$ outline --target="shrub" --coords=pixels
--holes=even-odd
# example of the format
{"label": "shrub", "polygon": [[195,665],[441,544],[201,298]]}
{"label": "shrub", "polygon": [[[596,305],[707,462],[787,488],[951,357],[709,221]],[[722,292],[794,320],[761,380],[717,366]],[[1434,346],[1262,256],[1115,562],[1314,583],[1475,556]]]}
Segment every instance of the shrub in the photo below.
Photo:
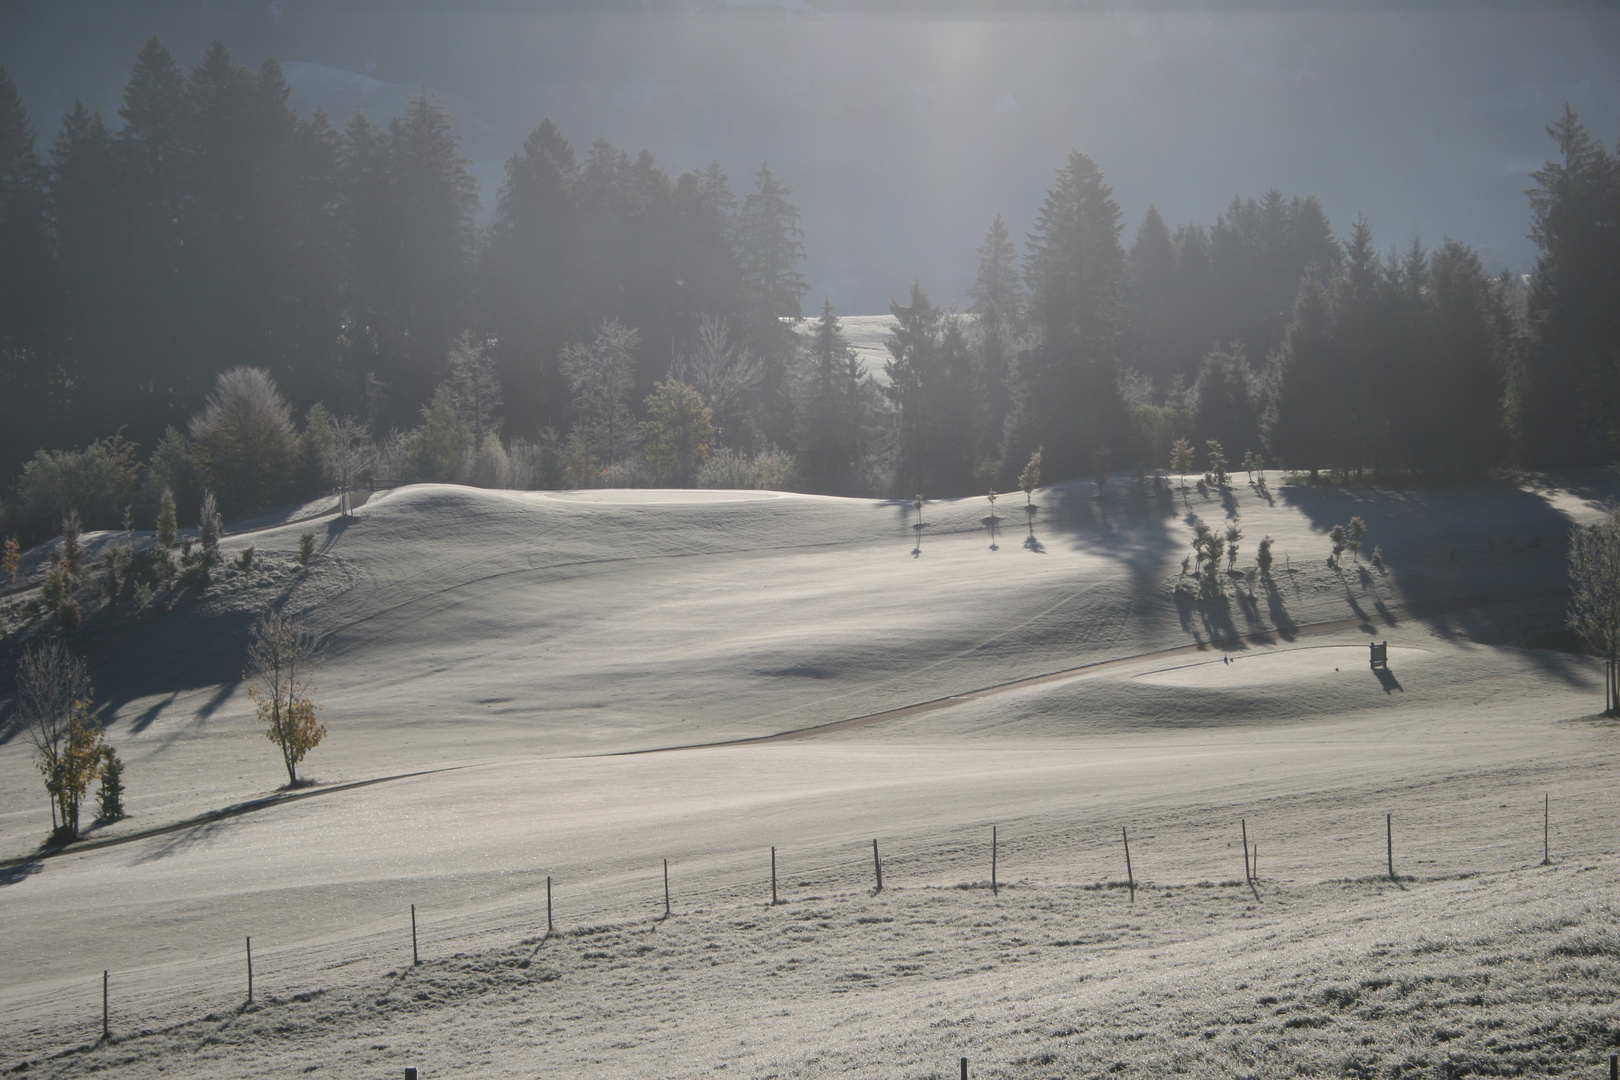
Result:
{"label": "shrub", "polygon": [[158,542],[164,549],[173,548],[177,533],[177,517],[175,500],[171,489],[165,487],[162,491],[155,525]]}
{"label": "shrub", "polygon": [[1219,441],[1212,439],[1206,440],[1208,463],[1208,474],[1211,482],[1218,488],[1226,487],[1230,478],[1227,470],[1227,463],[1222,445]]}
{"label": "shrub", "polygon": [[0,556],[0,568],[8,577],[12,588],[16,587],[19,573],[21,549],[20,544],[14,535],[5,540],[3,548],[3,556]]}
{"label": "shrub", "polygon": [[792,456],[774,448],[767,449],[752,455],[729,449],[723,449],[714,454],[697,473],[697,486],[703,488],[740,489],[794,490],[799,482],[796,462]]}
{"label": "shrub", "polygon": [[116,547],[110,546],[103,552],[103,583],[107,599],[110,604],[116,604],[122,592],[124,579],[124,554]]}
{"label": "shrub", "polygon": [[102,822],[114,822],[127,816],[123,803],[124,786],[121,779],[123,766],[113,747],[109,745],[102,745],[101,781],[98,793],[98,820]]}
{"label": "shrub", "polygon": [[57,609],[58,622],[61,629],[65,632],[70,632],[78,628],[82,622],[82,616],[80,607],[75,599],[69,597],[62,600]]}
{"label": "shrub", "polygon": [[221,373],[201,412],[187,425],[193,444],[191,456],[203,485],[221,494],[227,512],[234,515],[269,505],[286,494],[296,438],[289,408],[265,370],[241,366]]}
{"label": "shrub", "polygon": [[336,438],[332,417],[323,403],[316,402],[306,414],[304,430],[297,440],[297,485],[301,493],[313,493],[329,490],[328,486],[332,480]]}
{"label": "shrub", "polygon": [[[195,508],[195,502],[200,486],[191,458],[191,448],[180,431],[170,426],[165,431],[148,459],[142,493],[142,509],[148,513],[160,513],[163,492],[168,491],[172,503],[176,492],[185,493],[187,517]],[[176,507],[178,525],[180,508]]]}
{"label": "shrub", "polygon": [[76,580],[81,573],[83,552],[81,542],[81,525],[79,516],[76,510],[70,510],[62,522],[62,562],[70,582]]}
{"label": "shrub", "polygon": [[448,386],[441,385],[435,392],[431,401],[422,411],[423,423],[410,433],[407,441],[411,471],[425,481],[452,483],[461,480],[464,460],[474,445],[473,431],[463,420],[456,406],[453,393]]}
{"label": "shrub", "polygon": [[311,531],[306,531],[300,536],[297,556],[297,560],[300,566],[307,568],[313,557],[315,549],[315,534]]}
{"label": "shrub", "polygon": [[222,525],[214,493],[210,491],[204,494],[199,520],[199,543],[202,550],[204,560],[210,563],[218,559],[218,546]]}
{"label": "shrub", "polygon": [[1272,549],[1274,541],[1268,534],[1259,541],[1257,556],[1257,565],[1262,575],[1269,577],[1273,563]]}
{"label": "shrub", "polygon": [[254,563],[256,548],[250,545],[241,551],[235,561],[235,568],[244,574],[251,573]]}
{"label": "shrub", "polygon": [[139,471],[135,458],[135,445],[115,435],[79,450],[55,451],[39,450],[25,466],[17,487],[24,519],[45,529],[74,509],[79,511],[92,528],[116,528],[123,511],[134,499]]}
{"label": "shrub", "polygon": [[649,420],[641,425],[640,433],[645,459],[660,481],[679,487],[691,486],[702,466],[707,462],[714,433],[710,409],[694,389],[672,379],[656,386],[655,392],[646,399]]}

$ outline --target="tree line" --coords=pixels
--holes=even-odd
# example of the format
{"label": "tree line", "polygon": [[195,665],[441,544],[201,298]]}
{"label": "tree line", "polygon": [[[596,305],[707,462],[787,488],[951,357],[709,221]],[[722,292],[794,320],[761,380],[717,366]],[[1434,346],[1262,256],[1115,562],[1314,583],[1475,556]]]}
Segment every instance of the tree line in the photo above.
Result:
{"label": "tree line", "polygon": [[540,486],[654,483],[767,484],[854,495],[947,495],[1007,486],[1035,448],[1055,480],[1124,467],[1165,468],[1177,439],[1305,472],[1466,474],[1501,465],[1562,466],[1613,461],[1620,451],[1620,164],[1568,111],[1551,129],[1560,157],[1535,174],[1529,216],[1540,254],[1529,280],[1487,272],[1477,253],[1455,239],[1381,252],[1363,218],[1340,238],[1314,197],[1235,198],[1214,222],[1170,226],[1151,208],[1125,247],[1121,210],[1096,163],[1077,151],[1062,165],[1023,245],[996,218],[985,236],[966,311],[941,308],[918,281],[900,303],[882,380],[871,378],[848,347],[832,305],[801,327],[803,240],[790,188],[763,164],[740,199],[719,165],[675,174],[599,139],[582,155],[546,120],[507,161],[490,224],[476,224],[477,191],[445,108],[425,92],[385,125],[358,114],[338,130],[321,111],[299,117],[275,61],[248,70],[215,41],[188,72],[155,37],[138,54],[114,125],[77,103],[42,158],[16,89],[0,70],[0,469],[21,479],[5,503],[9,529],[39,536],[76,509],[90,528],[154,513],[165,488],[194,522],[207,489],[229,514],[370,478]]}

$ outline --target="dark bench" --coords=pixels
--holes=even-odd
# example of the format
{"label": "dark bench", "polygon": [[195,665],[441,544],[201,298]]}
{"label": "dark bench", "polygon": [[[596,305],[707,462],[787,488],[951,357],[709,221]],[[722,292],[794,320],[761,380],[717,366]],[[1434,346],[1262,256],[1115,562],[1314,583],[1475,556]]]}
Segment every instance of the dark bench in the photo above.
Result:
{"label": "dark bench", "polygon": [[1382,667],[1387,670],[1387,641],[1369,643],[1370,649],[1370,668],[1375,669]]}

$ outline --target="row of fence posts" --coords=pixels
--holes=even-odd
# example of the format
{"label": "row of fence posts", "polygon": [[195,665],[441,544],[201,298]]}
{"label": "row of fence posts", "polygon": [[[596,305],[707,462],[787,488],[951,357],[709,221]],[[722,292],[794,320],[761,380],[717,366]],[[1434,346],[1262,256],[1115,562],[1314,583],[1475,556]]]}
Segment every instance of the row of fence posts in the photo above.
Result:
{"label": "row of fence posts", "polygon": [[[1240,819],[1244,866],[1244,882],[1258,902],[1258,843],[1251,848],[1245,819]],[[1386,813],[1386,858],[1388,879],[1399,886],[1393,858],[1393,813]],[[998,826],[992,825],[990,884],[993,895],[999,895],[998,865],[999,845]],[[1129,902],[1134,903],[1135,881],[1129,846],[1128,828],[1121,829]],[[103,1041],[110,1041],[110,971],[103,970]],[[1543,829],[1544,857],[1539,865],[1550,866],[1550,793],[1544,795],[1544,816]],[[873,896],[884,892],[883,869],[878,840],[874,837],[872,844],[875,885]],[[246,937],[247,1005],[255,1001],[251,936]],[[662,859],[663,896],[664,904],[662,920],[672,916],[668,858]],[[421,965],[416,913],[414,902],[410,907],[412,958],[413,967]],[[553,915],[552,877],[546,876],[546,938],[555,934]],[[779,906],[776,847],[770,847],[771,905]],[[1620,1080],[1614,1069],[1615,1058],[1611,1058],[1611,1080]],[[961,1063],[966,1077],[966,1058]]]}

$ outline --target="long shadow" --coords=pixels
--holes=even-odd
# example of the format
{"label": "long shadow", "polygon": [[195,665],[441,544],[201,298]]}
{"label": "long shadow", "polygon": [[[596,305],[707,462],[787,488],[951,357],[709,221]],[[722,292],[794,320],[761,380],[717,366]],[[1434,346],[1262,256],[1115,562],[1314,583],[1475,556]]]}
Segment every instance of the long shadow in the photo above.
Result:
{"label": "long shadow", "polygon": [[1404,688],[1393,673],[1387,668],[1372,668],[1386,694],[1390,694],[1396,691],[1404,692]]}
{"label": "long shadow", "polygon": [[[1399,604],[1429,618],[1443,635],[1485,640],[1500,632],[1500,615],[1478,607],[1481,582],[1492,582],[1494,594],[1543,606],[1556,615],[1569,596],[1564,543],[1574,523],[1546,494],[1507,483],[1481,482],[1399,490],[1369,487],[1285,486],[1278,493],[1288,505],[1299,509],[1323,535],[1321,554],[1327,555],[1327,531],[1357,515],[1367,524],[1363,552],[1381,545],[1388,569],[1381,581],[1393,588]],[[1613,468],[1581,470],[1556,477],[1560,485],[1596,507],[1620,494],[1620,473]],[[1487,543],[1486,536],[1525,538],[1526,544]],[[1364,586],[1375,580],[1364,566],[1356,568]],[[1468,610],[1445,611],[1471,599]]]}
{"label": "long shadow", "polygon": [[[1106,498],[1096,498],[1094,485],[1079,481],[1050,488],[1040,518],[1047,530],[1084,551],[1113,561],[1130,575],[1135,597],[1162,597],[1166,581],[1174,576],[1174,568],[1184,553],[1182,534],[1176,523],[1181,513],[1197,513],[1189,501],[1198,497],[1189,492],[1188,508],[1183,511],[1178,492],[1168,488],[1130,489],[1122,494],[1115,487]],[[1121,616],[1145,629],[1158,622],[1163,609],[1154,604],[1135,604]],[[1191,628],[1191,614],[1183,609],[1187,599],[1179,593],[1174,600],[1186,628]]]}
{"label": "long shadow", "polygon": [[33,859],[0,868],[0,888],[21,882],[43,870],[43,863],[36,859]]}
{"label": "long shadow", "polygon": [[161,715],[162,711],[174,703],[178,697],[178,693],[170,693],[165,699],[152,705],[135,717],[131,724],[131,730],[134,734],[143,732]]}
{"label": "long shadow", "polygon": [[237,818],[227,817],[210,821],[176,832],[168,839],[154,846],[133,861],[136,865],[154,862],[182,853],[197,847],[206,846],[237,824]]}
{"label": "long shadow", "polygon": [[1281,594],[1273,577],[1267,575],[1263,580],[1266,596],[1268,616],[1278,635],[1285,641],[1293,642],[1296,638],[1298,629],[1297,625],[1287,610]]}

